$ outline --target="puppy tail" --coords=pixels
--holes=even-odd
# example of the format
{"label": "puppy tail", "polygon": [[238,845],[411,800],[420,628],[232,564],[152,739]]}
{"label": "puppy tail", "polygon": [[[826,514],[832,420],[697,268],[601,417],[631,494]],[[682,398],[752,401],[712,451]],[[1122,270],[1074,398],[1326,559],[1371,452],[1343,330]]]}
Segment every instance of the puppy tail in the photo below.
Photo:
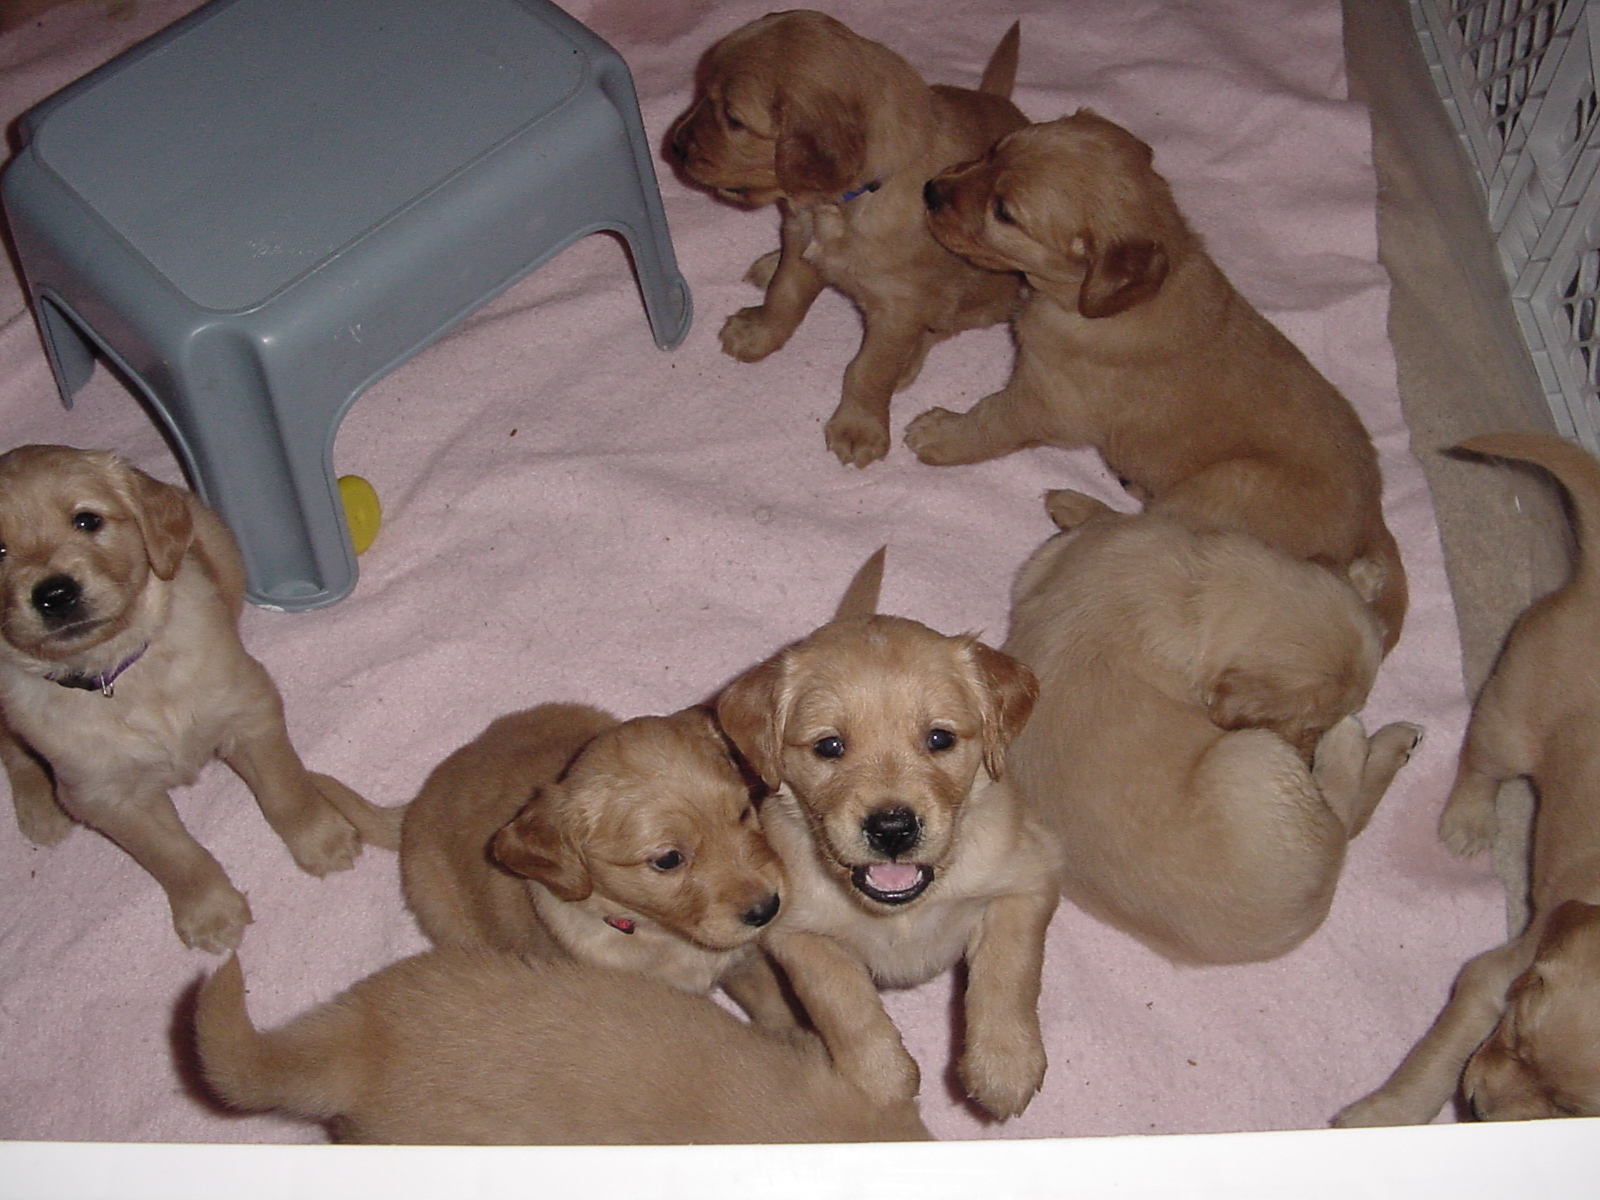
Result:
{"label": "puppy tail", "polygon": [[337,812],[354,826],[363,842],[392,851],[400,850],[401,832],[406,806],[382,807],[373,804],[334,777],[311,771],[312,778],[318,789]]}
{"label": "puppy tail", "polygon": [[1574,443],[1556,435],[1507,431],[1475,437],[1459,444],[1455,451],[1532,463],[1552,474],[1566,491],[1576,518],[1578,558],[1574,568],[1575,581],[1589,589],[1600,589],[1600,464],[1586,451]]}
{"label": "puppy tail", "polygon": [[328,1036],[330,1023],[352,1020],[353,1015],[333,1004],[281,1030],[263,1034],[252,1025],[246,1006],[244,978],[237,954],[231,956],[199,989],[195,1013],[196,1047],[204,1079],[215,1095],[231,1107],[248,1112],[280,1110],[313,1120],[326,1121],[348,1110],[349,1100],[337,1082],[342,1074],[337,1061],[338,1038]]}
{"label": "puppy tail", "polygon": [[882,581],[884,561],[887,547],[883,546],[876,551],[859,568],[848,587],[834,615],[834,620],[873,615],[877,611]]}
{"label": "puppy tail", "polygon": [[1018,67],[1020,35],[1020,21],[1013,23],[994,50],[984,70],[978,89],[982,92],[1009,99],[1013,90]]}

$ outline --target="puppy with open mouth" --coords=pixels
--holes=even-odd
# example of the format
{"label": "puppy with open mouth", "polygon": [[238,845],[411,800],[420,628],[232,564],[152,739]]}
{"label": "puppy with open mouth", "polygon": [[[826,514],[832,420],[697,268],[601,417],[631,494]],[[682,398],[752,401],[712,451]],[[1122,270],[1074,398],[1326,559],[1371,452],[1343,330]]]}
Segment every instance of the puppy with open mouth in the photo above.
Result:
{"label": "puppy with open mouth", "polygon": [[761,805],[762,825],[784,865],[789,887],[784,915],[762,937],[842,1071],[881,1103],[915,1095],[920,1074],[883,1007],[876,988],[919,985],[965,959],[968,966],[965,1042],[958,1067],[969,1096],[996,1118],[1020,1114],[1041,1084],[1047,1066],[1037,1015],[1045,932],[1058,900],[1059,853],[1002,780],[1006,751],[1031,712],[1037,685],[1027,667],[970,636],[950,637],[909,619],[874,614],[882,552],[857,577],[834,620],[735,680],[718,697],[717,715],[732,741],[773,792]]}

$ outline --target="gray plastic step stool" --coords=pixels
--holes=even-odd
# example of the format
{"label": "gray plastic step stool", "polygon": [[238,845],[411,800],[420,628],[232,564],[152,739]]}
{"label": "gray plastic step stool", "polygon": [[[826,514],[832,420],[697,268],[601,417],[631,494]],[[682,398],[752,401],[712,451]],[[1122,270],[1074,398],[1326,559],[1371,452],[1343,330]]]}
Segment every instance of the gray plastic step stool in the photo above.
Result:
{"label": "gray plastic step stool", "polygon": [[249,599],[271,609],[304,610],[337,601],[354,587],[357,570],[331,464],[334,433],[354,397],[482,304],[582,236],[611,229],[627,240],[656,344],[670,350],[687,334],[691,296],[676,264],[631,78],[619,55],[546,0],[216,0],[29,111],[20,125],[25,142],[0,190],[63,403],[89,378],[96,348],[122,368],[167,426],[198,490],[232,528],[246,560]]}

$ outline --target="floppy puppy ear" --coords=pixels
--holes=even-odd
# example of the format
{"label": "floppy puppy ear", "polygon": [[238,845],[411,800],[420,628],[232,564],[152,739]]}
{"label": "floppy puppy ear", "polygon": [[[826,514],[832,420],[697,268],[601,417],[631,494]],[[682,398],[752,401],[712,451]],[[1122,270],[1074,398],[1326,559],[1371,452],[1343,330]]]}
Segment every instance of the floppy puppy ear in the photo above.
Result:
{"label": "floppy puppy ear", "polygon": [[997,779],[1003,775],[1006,750],[1026,724],[1038,695],[1038,681],[1031,669],[1018,660],[973,638],[967,641],[967,652],[983,695],[983,762],[990,776]]}
{"label": "floppy puppy ear", "polygon": [[555,819],[555,805],[550,794],[554,789],[540,788],[514,819],[497,832],[489,844],[489,857],[510,872],[543,884],[562,901],[575,902],[585,899],[593,892],[593,883],[580,852],[564,834]]}
{"label": "floppy puppy ear", "polygon": [[1088,266],[1080,287],[1078,308],[1081,315],[1090,319],[1110,317],[1154,298],[1160,290],[1169,269],[1168,255],[1162,244],[1152,239],[1134,238],[1113,240],[1101,245],[1093,234],[1083,235],[1088,258]]}
{"label": "floppy puppy ear", "polygon": [[716,699],[716,717],[725,734],[767,788],[776,789],[781,783],[781,736],[778,706],[784,671],[782,654],[750,670],[728,685]]}
{"label": "floppy puppy ear", "polygon": [[777,114],[779,129],[776,143],[774,168],[779,189],[790,195],[840,195],[859,182],[866,165],[866,115],[859,100],[820,90],[794,88],[783,97]]}
{"label": "floppy puppy ear", "polygon": [[193,519],[187,497],[180,489],[157,480],[140,470],[115,459],[121,492],[139,529],[151,569],[158,578],[168,582],[175,576],[193,538]]}

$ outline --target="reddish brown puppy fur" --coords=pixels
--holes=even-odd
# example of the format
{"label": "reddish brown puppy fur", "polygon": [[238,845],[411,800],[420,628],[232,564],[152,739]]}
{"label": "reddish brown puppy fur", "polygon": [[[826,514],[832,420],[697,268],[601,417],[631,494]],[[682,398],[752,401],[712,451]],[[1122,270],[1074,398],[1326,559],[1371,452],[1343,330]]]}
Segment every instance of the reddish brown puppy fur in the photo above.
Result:
{"label": "reddish brown puppy fur", "polygon": [[778,861],[761,830],[749,788],[706,709],[623,720],[584,705],[550,704],[502,717],[437,767],[407,811],[400,854],[405,894],[425,933],[440,947],[489,949],[531,957],[570,956],[596,965],[648,974],[687,991],[703,994],[722,984],[764,1023],[793,1024],[755,939],[780,910],[784,883]]}
{"label": "reddish brown puppy fur", "polygon": [[1600,464],[1573,444],[1548,435],[1502,433],[1474,438],[1461,446],[1467,452],[1538,464],[1565,486],[1576,517],[1578,553],[1571,580],[1530,607],[1517,621],[1475,706],[1463,745],[1457,779],[1439,821],[1440,836],[1457,853],[1479,853],[1492,843],[1496,825],[1495,800],[1503,780],[1530,778],[1537,796],[1530,876],[1531,919],[1522,935],[1467,962],[1457,978],[1445,1008],[1385,1084],[1334,1117],[1343,1126],[1425,1123],[1459,1092],[1470,1110],[1483,1120],[1600,1115],[1600,739]]}
{"label": "reddish brown puppy fur", "polygon": [[26,446],[0,456],[0,750],[22,832],[38,845],[57,843],[79,821],[117,842],[164,887],[183,943],[217,953],[237,945],[252,914],[215,859],[183,828],[168,789],[192,783],[212,757],[220,757],[241,776],[300,867],[316,876],[351,867],[363,840],[391,848],[398,846],[399,815],[374,808],[336,779],[308,772],[288,739],[280,695],[264,668],[243,647],[236,627],[243,600],[243,567],[231,536],[218,518],[190,493],[158,481],[109,454],[54,446]]}
{"label": "reddish brown puppy fur", "polygon": [[1011,133],[977,162],[946,172],[927,187],[930,228],[943,244],[982,267],[1023,271],[1034,291],[1016,323],[1017,361],[1009,383],[962,415],[935,408],[912,420],[905,441],[924,462],[940,465],[981,461],[1031,446],[1094,447],[1137,497],[1196,529],[1241,529],[1292,555],[1346,574],[1379,616],[1387,649],[1398,640],[1407,604],[1406,579],[1394,540],[1383,520],[1377,455],[1360,419],[1342,395],[1228,283],[1179,212],[1166,181],[1152,169],[1152,150],[1124,129],[1084,109],[1075,115]]}
{"label": "reddish brown puppy fur", "polygon": [[777,202],[782,210],[780,250],[756,262],[747,278],[766,290],[762,304],[734,313],[720,334],[726,354],[754,363],[785,345],[824,286],[837,287],[859,306],[865,327],[861,348],[846,370],[841,402],[825,428],[826,444],[846,465],[865,466],[888,453],[890,396],[914,382],[930,345],[955,333],[1008,320],[1019,297],[1016,274],[979,269],[946,250],[930,237],[922,211],[922,185],[945,167],[972,159],[1026,119],[1008,100],[1018,57],[1015,25],[998,46],[977,91],[926,84],[903,58],[821,13],[798,10],[770,14],[726,36],[706,53],[697,72],[695,99],[667,136],[669,154],[689,180],[734,203],[754,207]]}
{"label": "reddish brown puppy fur", "polygon": [[402,961],[358,983],[339,997],[274,1031],[258,1032],[250,1022],[238,959],[231,959],[202,986],[196,1010],[197,1047],[205,1077],[219,1097],[245,1112],[275,1110],[326,1124],[336,1141],[405,1144],[697,1144],[927,1140],[928,1135],[912,1104],[874,1105],[835,1071],[814,1036],[766,1036],[706,1000],[643,977],[572,962],[528,962],[504,955],[438,950]]}

